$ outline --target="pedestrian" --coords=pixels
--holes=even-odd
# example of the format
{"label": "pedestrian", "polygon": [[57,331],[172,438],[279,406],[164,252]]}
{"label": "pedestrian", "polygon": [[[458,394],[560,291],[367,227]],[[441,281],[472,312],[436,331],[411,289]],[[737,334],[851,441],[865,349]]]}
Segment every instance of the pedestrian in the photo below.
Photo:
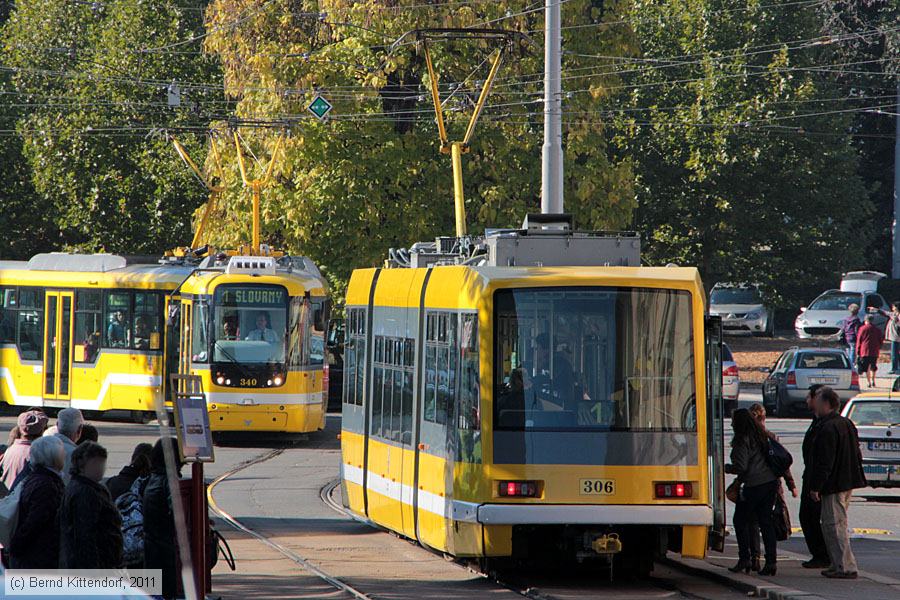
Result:
{"label": "pedestrian", "polygon": [[180,479],[181,466],[177,442],[175,438],[168,437],[157,440],[153,448],[151,456],[152,472],[144,490],[143,498],[144,542],[144,569],[162,569],[162,596],[167,599],[175,597],[177,588],[178,546],[176,540],[176,528],[172,497],[166,465],[166,452],[170,451],[176,463],[176,479]]}
{"label": "pedestrian", "polygon": [[150,458],[153,446],[148,443],[140,443],[134,448],[130,463],[121,469],[119,474],[112,477],[107,480],[106,485],[114,502],[124,493],[130,489],[137,478],[150,476],[151,468],[151,463]]}
{"label": "pedestrian", "polygon": [[768,437],[748,410],[741,408],[732,413],[732,428],[734,432],[730,457],[732,462],[725,466],[726,473],[735,474],[742,487],[736,505],[733,519],[739,550],[739,562],[729,571],[750,573],[751,568],[751,526],[754,516],[761,532],[765,550],[765,564],[759,571],[759,575],[776,575],[777,545],[773,516],[773,508],[777,491],[777,476],[767,463]]}
{"label": "pedestrian", "polygon": [[59,565],[59,547],[60,541],[59,512],[64,492],[61,471],[64,466],[65,456],[63,443],[53,436],[36,439],[31,445],[30,460],[32,471],[22,484],[17,523],[9,544],[11,569],[57,569]]}
{"label": "pedestrian", "polygon": [[837,413],[841,398],[830,387],[824,387],[816,394],[814,403],[819,421],[813,444],[813,463],[809,484],[810,496],[815,501],[821,501],[821,526],[832,567],[822,571],[822,575],[836,579],[856,579],[858,575],[857,563],[850,544],[848,529],[848,511],[853,489],[867,486],[863,470],[857,430],[852,421]]}
{"label": "pedestrian", "polygon": [[865,373],[867,377],[868,387],[875,387],[875,380],[877,369],[877,364],[884,338],[881,329],[874,325],[874,315],[870,314],[865,316],[865,322],[863,326],[859,328],[856,341],[856,347],[857,361],[860,375]]}
{"label": "pedestrian", "polygon": [[84,443],[86,441],[92,441],[98,444],[99,440],[99,433],[96,427],[88,423],[84,423],[82,426],[82,431],[78,441],[78,444]]}
{"label": "pedestrian", "polygon": [[888,318],[885,329],[885,340],[890,342],[890,346],[891,368],[888,374],[895,375],[900,374],[900,301],[893,301],[890,306],[890,311],[886,311],[881,309],[871,309],[880,313]]}
{"label": "pedestrian", "polygon": [[123,549],[122,522],[119,513],[110,498],[108,490],[100,483],[106,467],[107,451],[101,445],[89,441],[77,447],[71,457],[71,478],[66,487],[60,514],[60,569],[115,569],[123,566]]}
{"label": "pedestrian", "polygon": [[40,438],[47,425],[48,420],[45,413],[31,410],[19,414],[16,422],[21,436],[4,452],[0,467],[2,474],[0,480],[11,492],[17,479],[26,466],[29,460],[31,445],[36,439]]}
{"label": "pedestrian", "polygon": [[[760,530],[755,518],[752,518],[750,525],[751,561],[751,570],[759,572],[760,568]],[[748,409],[753,417],[769,438],[779,442],[778,436],[773,432],[766,428],[766,414],[764,406],[758,403],[754,403]],[[799,497],[799,492],[796,486],[794,478],[790,469],[788,469],[783,476],[784,482],[794,498]],[[784,504],[784,487],[779,479],[777,485],[776,498],[779,498]]]}
{"label": "pedestrian", "polygon": [[831,564],[822,530],[821,519],[821,501],[813,499],[810,493],[809,484],[814,459],[813,452],[817,430],[820,422],[815,413],[815,397],[820,389],[824,387],[821,383],[809,386],[806,398],[807,406],[813,414],[811,423],[804,436],[802,444],[802,452],[804,465],[802,480],[799,515],[800,523],[806,544],[811,555],[810,559],[800,564],[805,568],[828,568]]}
{"label": "pedestrian", "polygon": [[847,353],[851,364],[855,369],[856,365],[856,344],[858,331],[862,324],[858,316],[860,308],[858,304],[854,303],[849,305],[848,309],[850,314],[841,323],[841,327],[839,333],[840,338],[847,348]]}
{"label": "pedestrian", "polygon": [[71,457],[77,447],[77,444],[80,439],[84,423],[83,415],[79,409],[71,408],[67,408],[60,411],[57,416],[57,431],[54,435],[58,437],[63,443],[66,454],[66,463],[63,472],[63,479],[65,483],[68,483],[71,477]]}

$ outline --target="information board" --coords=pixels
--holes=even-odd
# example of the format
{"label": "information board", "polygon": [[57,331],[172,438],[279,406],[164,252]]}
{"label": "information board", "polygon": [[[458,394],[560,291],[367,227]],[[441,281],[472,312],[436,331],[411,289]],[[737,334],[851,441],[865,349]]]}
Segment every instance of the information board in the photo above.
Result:
{"label": "information board", "polygon": [[214,450],[205,395],[202,390],[202,381],[200,377],[195,375],[170,375],[171,391],[177,437],[181,458],[185,463],[214,461]]}

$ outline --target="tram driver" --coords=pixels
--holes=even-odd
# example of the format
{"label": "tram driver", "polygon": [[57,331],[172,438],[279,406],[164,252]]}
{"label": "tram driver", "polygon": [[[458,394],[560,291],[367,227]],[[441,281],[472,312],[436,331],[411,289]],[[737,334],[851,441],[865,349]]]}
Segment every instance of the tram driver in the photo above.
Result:
{"label": "tram driver", "polygon": [[245,339],[249,341],[263,341],[274,344],[278,342],[278,336],[272,328],[269,313],[266,311],[260,311],[256,317],[256,329],[252,330]]}

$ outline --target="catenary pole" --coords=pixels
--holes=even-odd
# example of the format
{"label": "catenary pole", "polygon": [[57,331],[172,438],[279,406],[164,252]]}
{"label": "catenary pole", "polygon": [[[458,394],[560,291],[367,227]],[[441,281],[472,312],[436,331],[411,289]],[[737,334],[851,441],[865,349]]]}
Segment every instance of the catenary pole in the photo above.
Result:
{"label": "catenary pole", "polygon": [[563,212],[563,174],[561,84],[561,16],[560,5],[562,0],[545,0],[545,46],[544,109],[544,143],[542,149],[542,184],[541,211],[545,214],[558,214]]}
{"label": "catenary pole", "polygon": [[895,279],[900,279],[900,80],[898,80],[897,89],[896,124],[895,149],[894,162],[894,197],[893,242],[892,265],[892,277]]}

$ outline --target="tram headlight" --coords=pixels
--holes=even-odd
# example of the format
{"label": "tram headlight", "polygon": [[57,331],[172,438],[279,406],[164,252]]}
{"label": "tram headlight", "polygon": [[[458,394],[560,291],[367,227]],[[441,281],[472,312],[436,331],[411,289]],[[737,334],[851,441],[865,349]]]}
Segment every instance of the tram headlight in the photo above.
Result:
{"label": "tram headlight", "polygon": [[274,386],[278,386],[282,385],[283,381],[283,380],[282,376],[278,375],[277,375],[273,378],[272,382]]}
{"label": "tram headlight", "polygon": [[216,380],[216,382],[218,385],[222,385],[225,383],[225,379],[223,376],[219,375]]}
{"label": "tram headlight", "polygon": [[225,385],[229,385],[230,387],[231,383],[231,380],[229,379],[225,379]]}

